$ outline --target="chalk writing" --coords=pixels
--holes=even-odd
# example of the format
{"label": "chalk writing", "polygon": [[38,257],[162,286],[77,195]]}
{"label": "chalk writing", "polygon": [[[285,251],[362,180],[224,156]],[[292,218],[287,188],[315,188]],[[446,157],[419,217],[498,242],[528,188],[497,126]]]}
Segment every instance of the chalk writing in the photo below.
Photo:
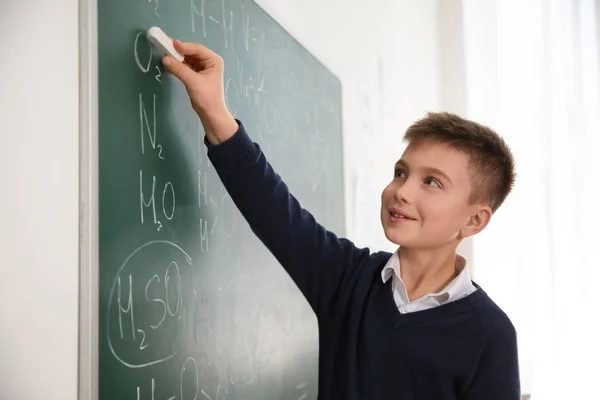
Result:
{"label": "chalk writing", "polygon": [[245,5],[242,5],[242,29],[244,42],[244,46],[246,51],[249,51],[250,35],[250,17],[249,12],[247,12]]}
{"label": "chalk writing", "polygon": [[[150,71],[154,52],[154,48],[147,38],[145,32],[143,31],[137,33],[134,42],[134,58],[137,65],[140,70],[145,74]],[[155,79],[162,84],[162,71],[160,65],[155,65],[156,74],[154,76]],[[147,56],[143,56],[144,61],[147,57],[147,61],[143,62],[140,53],[147,53]],[[139,43],[145,43],[143,45]]]}
{"label": "chalk writing", "polygon": [[149,345],[145,343],[146,334],[145,333],[142,329],[138,329],[136,330],[142,334],[142,336],[140,346],[140,350],[146,349],[145,348]]}
{"label": "chalk writing", "polygon": [[135,328],[133,310],[133,300],[132,281],[132,277],[133,276],[129,275],[129,288],[128,295],[127,308],[123,308],[121,300],[121,277],[118,277],[118,295],[119,317],[119,327],[121,338],[122,339],[124,338],[123,333],[122,313],[129,314],[131,322],[131,326],[132,336],[135,340]]}
{"label": "chalk writing", "polygon": [[[167,293],[166,299],[167,309],[170,315],[173,316],[177,315],[180,307],[180,302],[182,301],[181,296],[181,276],[180,272],[179,267],[175,261],[172,261],[169,265],[165,274],[165,289]],[[171,310],[168,293],[169,273],[171,268],[175,268],[177,276],[177,296],[176,307],[175,312]]]}
{"label": "chalk writing", "polygon": [[140,132],[141,146],[142,154],[145,154],[144,126],[145,127],[152,147],[154,150],[156,147],[156,94],[153,94],[152,111],[152,116],[153,120],[152,127],[150,127],[147,113],[141,93],[139,95],[139,108],[140,128]]}
{"label": "chalk writing", "polygon": [[225,0],[221,0],[222,10],[223,21],[222,26],[223,24],[224,41],[226,49],[230,44],[232,49],[233,49],[233,11],[229,11],[229,23],[227,23],[227,20],[225,6]]}
{"label": "chalk writing", "polygon": [[162,80],[160,78],[162,74],[161,69],[160,70],[159,66],[155,66],[157,73],[157,75],[155,75],[155,79],[159,82],[162,83]]}
{"label": "chalk writing", "polygon": [[201,251],[207,251],[209,250],[208,245],[208,236],[207,231],[208,223],[207,221],[200,218],[200,245]]}
{"label": "chalk writing", "polygon": [[[165,217],[169,220],[172,220],[175,210],[175,194],[173,186],[171,182],[167,182],[164,187],[162,197],[162,201],[163,213]],[[171,209],[167,214],[167,211],[165,207],[166,202],[165,201],[165,197],[167,194],[167,192],[170,192],[171,202]]]}
{"label": "chalk writing", "polygon": [[[180,392],[181,400],[185,400],[192,399],[197,400],[200,388],[198,376],[198,370],[196,362],[193,357],[188,357],[185,361],[181,370],[180,377]],[[192,390],[190,392],[189,388],[184,388],[185,379],[186,375],[191,375],[193,380]],[[190,394],[193,393],[193,396]]]}
{"label": "chalk writing", "polygon": [[[140,32],[135,36],[134,47],[134,57],[137,65],[142,72],[147,73],[150,69],[152,58],[152,50],[151,43],[147,39],[144,32]],[[142,40],[146,45],[144,46],[148,54],[148,59],[146,63],[146,66],[141,62],[139,54],[141,50],[137,47],[139,46],[140,38],[144,38]]]}
{"label": "chalk writing", "polygon": [[153,221],[156,225],[157,221],[155,201],[154,195],[155,197],[156,178],[154,175],[152,178],[152,186],[150,200],[146,201],[144,196],[143,187],[143,172],[141,169],[139,174],[140,178],[139,182],[140,186],[140,213],[141,223],[144,224],[144,207],[148,207],[152,206]]}
{"label": "chalk writing", "polygon": [[[174,345],[165,347],[159,331],[162,326],[166,326],[171,333],[174,326],[194,303],[193,288],[194,284],[192,259],[179,246],[172,242],[159,240],[146,243],[130,254],[121,266],[113,283],[108,301],[107,340],[113,356],[128,368],[140,368],[164,362],[179,353],[176,345],[179,341],[176,336],[171,338]],[[148,274],[144,280],[142,288],[136,289],[136,279],[141,280],[146,273],[146,264],[148,259],[152,259],[155,266],[165,265],[163,282],[157,273]],[[127,352],[129,341],[135,341],[139,353],[132,359],[133,355]],[[134,302],[136,290],[143,290],[145,302]],[[118,328],[116,332],[111,329],[112,315],[118,320]],[[154,342],[161,342],[161,346],[151,349]],[[184,293],[189,300],[188,307],[185,306]],[[126,359],[119,353],[123,351],[130,356]],[[124,335],[131,324],[131,335]],[[111,304],[116,300],[117,306],[115,310]],[[162,312],[156,313],[154,309],[158,306]],[[186,278],[183,277],[185,265]],[[167,326],[167,320],[171,321]],[[125,280],[128,284],[124,285]]]}
{"label": "chalk writing", "polygon": [[191,10],[192,8],[191,16],[191,20],[192,32],[196,32],[195,25],[195,16],[199,16],[201,18],[202,30],[202,34],[205,39],[206,37],[206,28],[205,11],[204,13],[205,8],[205,4],[206,0],[198,0],[200,4],[200,10],[197,9],[195,2],[195,0],[191,0]]}
{"label": "chalk writing", "polygon": [[160,17],[159,12],[158,14],[159,0],[148,0],[148,3],[153,2],[155,3],[154,13],[159,17]]}
{"label": "chalk writing", "polygon": [[230,78],[226,81],[225,89],[226,103],[232,115],[236,116],[239,109],[240,103],[240,93],[237,82]]}
{"label": "chalk writing", "polygon": [[[154,378],[152,378],[151,381],[151,400],[155,400],[156,383]],[[140,396],[140,388],[138,385],[137,390],[137,400],[142,400],[142,398]],[[172,396],[165,400],[175,400],[176,398],[176,396]]]}
{"label": "chalk writing", "polygon": [[[149,198],[147,201],[144,193],[143,172],[141,169],[139,172],[140,204],[140,220],[143,225],[144,223],[144,209],[151,207],[153,220],[154,224],[159,225],[158,230],[162,227],[162,222],[157,218],[155,194],[156,186],[156,176],[152,175],[152,185]],[[164,185],[161,200],[162,214],[168,221],[172,220],[175,213],[176,204],[175,197],[175,191],[172,183],[167,181]]]}
{"label": "chalk writing", "polygon": [[158,323],[154,325],[152,324],[150,325],[152,329],[156,329],[160,327],[164,321],[166,317],[167,311],[167,307],[165,301],[157,297],[151,298],[148,293],[149,288],[153,281],[156,279],[157,282],[160,283],[160,279],[158,275],[155,274],[148,282],[146,285],[144,293],[145,293],[145,297],[147,301],[156,302],[162,305],[163,311],[162,315]]}
{"label": "chalk writing", "polygon": [[[156,137],[156,94],[153,94],[152,107],[152,125],[151,127],[148,118],[148,113],[141,93],[139,93],[139,109],[140,131],[141,148],[142,154],[145,154],[145,137],[147,136],[153,150],[157,148]],[[162,154],[162,145],[158,144],[159,151],[158,156],[160,159],[164,160],[166,159]]]}

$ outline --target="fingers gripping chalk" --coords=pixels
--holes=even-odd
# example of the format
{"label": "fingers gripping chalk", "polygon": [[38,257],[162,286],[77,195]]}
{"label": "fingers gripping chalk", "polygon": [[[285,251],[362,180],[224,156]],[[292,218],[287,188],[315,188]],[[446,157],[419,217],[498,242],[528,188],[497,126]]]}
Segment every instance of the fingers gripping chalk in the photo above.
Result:
{"label": "fingers gripping chalk", "polygon": [[169,55],[173,57],[180,62],[184,62],[184,56],[179,53],[173,46],[173,40],[168,36],[167,36],[161,28],[155,26],[150,28],[147,32],[147,39],[160,51],[165,55]]}

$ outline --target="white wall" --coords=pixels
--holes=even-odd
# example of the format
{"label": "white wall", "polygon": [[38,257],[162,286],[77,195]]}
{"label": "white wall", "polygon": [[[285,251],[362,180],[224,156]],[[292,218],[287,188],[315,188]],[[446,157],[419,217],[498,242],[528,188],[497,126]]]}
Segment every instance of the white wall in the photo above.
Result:
{"label": "white wall", "polygon": [[0,66],[0,126],[2,145],[0,168],[2,178],[0,240],[0,342],[0,399],[76,399],[77,391],[78,301],[78,49],[77,0],[57,0],[50,2],[43,0],[2,0],[0,7],[0,44],[4,59]]}
{"label": "white wall", "polygon": [[[464,117],[468,117],[467,110],[467,78],[463,10],[463,0],[440,0],[438,4],[438,40],[439,62],[438,72],[440,76],[440,97],[441,108],[445,111],[456,113]],[[468,238],[461,243],[458,250],[468,261],[472,279],[477,280],[478,272],[477,266],[473,264],[473,244],[474,238]]]}
{"label": "white wall", "polygon": [[[0,284],[0,317],[2,333],[0,341],[0,399],[75,399],[77,395],[78,269],[78,85],[77,0],[31,1],[3,0],[0,12],[0,29],[4,61],[0,67],[0,117],[4,150],[0,163],[5,191],[0,198],[3,214],[0,270],[5,278]],[[392,177],[393,164],[403,152],[401,137],[407,126],[429,110],[437,110],[449,103],[458,104],[441,84],[440,64],[454,66],[458,59],[438,51],[447,38],[438,28],[438,18],[446,20],[437,0],[273,0],[258,0],[260,4],[338,76],[343,84],[345,193],[348,236],[375,249],[394,249],[383,237],[379,220],[380,192]],[[47,33],[51,31],[55,40],[49,46]]]}

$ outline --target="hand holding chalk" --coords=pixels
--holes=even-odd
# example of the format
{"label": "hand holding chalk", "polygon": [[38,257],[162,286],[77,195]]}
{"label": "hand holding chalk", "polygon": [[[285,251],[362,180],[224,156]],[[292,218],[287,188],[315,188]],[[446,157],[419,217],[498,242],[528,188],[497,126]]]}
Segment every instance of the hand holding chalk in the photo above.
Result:
{"label": "hand holding chalk", "polygon": [[224,63],[221,57],[200,44],[192,43],[183,43],[177,40],[172,40],[157,27],[153,27],[148,32],[149,40],[161,43],[159,48],[165,55],[162,60],[168,72],[177,77],[184,85],[187,91],[194,109],[202,121],[209,142],[214,144],[222,142],[230,138],[238,130],[238,124],[228,110],[225,98],[223,79],[224,73]]}

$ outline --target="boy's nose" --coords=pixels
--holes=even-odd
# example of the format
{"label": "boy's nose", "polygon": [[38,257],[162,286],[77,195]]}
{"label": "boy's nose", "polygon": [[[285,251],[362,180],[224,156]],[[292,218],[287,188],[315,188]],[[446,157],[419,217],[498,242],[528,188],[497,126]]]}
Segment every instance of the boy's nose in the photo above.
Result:
{"label": "boy's nose", "polygon": [[394,198],[399,202],[403,202],[409,204],[413,202],[416,196],[416,192],[418,188],[414,180],[408,179],[401,184],[395,191]]}

